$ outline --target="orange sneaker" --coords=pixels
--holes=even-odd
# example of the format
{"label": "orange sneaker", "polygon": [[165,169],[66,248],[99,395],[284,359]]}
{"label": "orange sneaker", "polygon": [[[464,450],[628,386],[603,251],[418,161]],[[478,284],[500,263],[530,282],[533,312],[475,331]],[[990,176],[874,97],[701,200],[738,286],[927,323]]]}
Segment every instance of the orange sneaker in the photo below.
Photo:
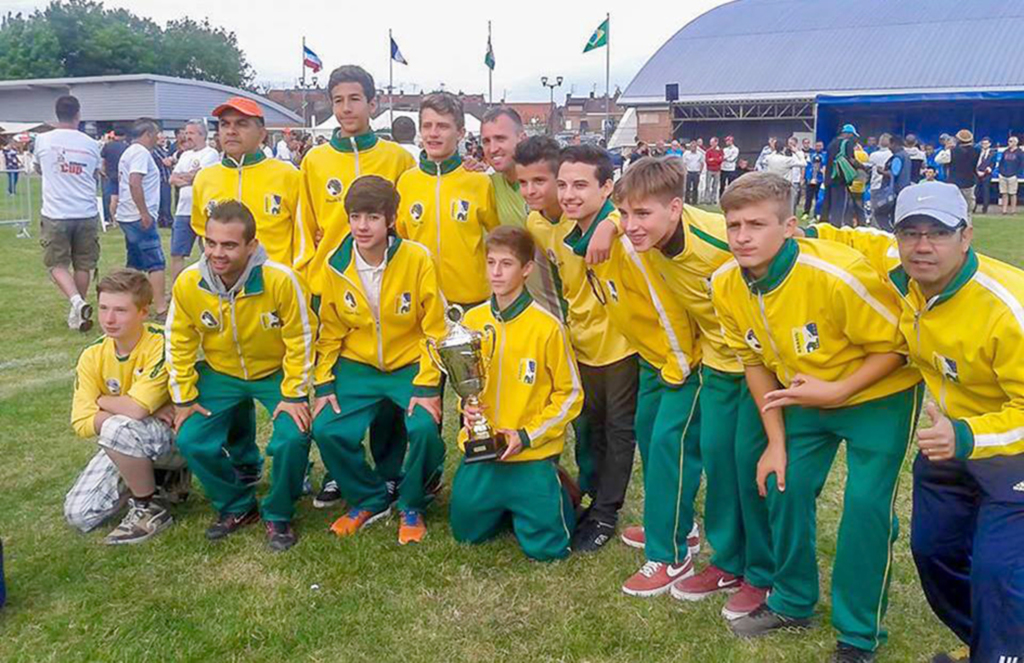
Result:
{"label": "orange sneaker", "polygon": [[347,513],[332,524],[330,530],[340,537],[348,536],[354,534],[361,529],[377,521],[390,515],[390,506],[377,513],[368,510],[358,509],[352,509]]}
{"label": "orange sneaker", "polygon": [[401,510],[400,515],[399,542],[402,546],[409,543],[420,543],[426,535],[427,531],[423,517],[421,513],[410,510]]}

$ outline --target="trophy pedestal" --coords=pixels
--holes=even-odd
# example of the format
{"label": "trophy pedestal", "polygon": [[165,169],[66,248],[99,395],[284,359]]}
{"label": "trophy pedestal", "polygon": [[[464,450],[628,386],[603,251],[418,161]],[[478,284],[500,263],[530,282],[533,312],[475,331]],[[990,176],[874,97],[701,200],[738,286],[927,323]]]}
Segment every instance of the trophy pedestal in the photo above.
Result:
{"label": "trophy pedestal", "polygon": [[507,446],[503,436],[497,433],[490,437],[482,439],[471,439],[467,440],[464,446],[464,463],[470,463],[493,461],[498,460],[504,452]]}

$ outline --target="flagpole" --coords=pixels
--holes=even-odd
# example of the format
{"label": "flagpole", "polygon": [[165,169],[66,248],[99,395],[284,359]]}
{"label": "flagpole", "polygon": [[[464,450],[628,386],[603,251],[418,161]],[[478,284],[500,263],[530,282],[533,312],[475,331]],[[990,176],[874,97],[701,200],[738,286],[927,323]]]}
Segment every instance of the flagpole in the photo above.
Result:
{"label": "flagpole", "polygon": [[606,145],[609,138],[608,132],[610,128],[610,11],[606,16],[607,33],[606,48],[606,100],[604,134]]}
{"label": "flagpole", "polygon": [[388,99],[389,125],[389,129],[392,133],[392,139],[393,137],[393,64],[394,60],[393,47],[394,42],[393,39],[392,30],[389,28],[389,43],[388,47],[389,55],[389,76]]}
{"label": "flagpole", "polygon": [[[488,77],[489,81],[488,85],[489,93],[488,95],[490,104],[493,104],[493,68],[488,65]],[[488,51],[490,54],[493,50],[491,39],[491,22],[489,19],[488,24]]]}
{"label": "flagpole", "polygon": [[305,57],[306,45],[305,38],[303,35],[302,40],[302,72],[301,79],[302,95],[303,127],[305,127],[307,123],[306,119],[307,101],[307,93],[305,77],[305,71],[306,67],[305,62]]}

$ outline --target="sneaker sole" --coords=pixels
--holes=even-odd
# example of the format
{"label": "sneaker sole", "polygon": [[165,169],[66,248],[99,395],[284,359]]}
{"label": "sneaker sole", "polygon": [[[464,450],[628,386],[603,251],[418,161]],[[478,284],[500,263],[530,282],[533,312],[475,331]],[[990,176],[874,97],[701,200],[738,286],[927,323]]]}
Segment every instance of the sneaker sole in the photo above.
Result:
{"label": "sneaker sole", "polygon": [[336,505],[342,502],[344,500],[340,497],[335,500],[325,501],[315,498],[312,503],[314,508],[321,509],[328,508]]}
{"label": "sneaker sole", "polygon": [[730,621],[734,621],[750,614],[754,611],[752,610],[744,612],[741,612],[729,610],[724,606],[722,607],[721,614],[726,620]]}
{"label": "sneaker sole", "polygon": [[689,571],[682,574],[671,582],[662,587],[649,590],[635,590],[622,586],[622,592],[632,597],[647,598],[661,595],[671,591],[675,584],[694,575],[693,568]]}
{"label": "sneaker sole", "polygon": [[173,522],[173,518],[169,518],[165,523],[143,537],[132,539],[116,539],[112,540],[108,538],[104,539],[103,543],[110,546],[139,544],[149,540],[170,526]]}
{"label": "sneaker sole", "polygon": [[391,507],[389,506],[383,511],[372,516],[365,521],[353,532],[346,534],[339,534],[332,529],[328,529],[329,533],[335,534],[336,536],[341,537],[351,536],[353,534],[382,519],[389,517],[391,513]]}
{"label": "sneaker sole", "polygon": [[696,602],[718,594],[733,594],[739,590],[738,583],[737,584],[715,589],[711,591],[699,593],[693,592],[685,592],[681,590],[676,586],[672,586],[671,594],[673,598],[682,601]]}

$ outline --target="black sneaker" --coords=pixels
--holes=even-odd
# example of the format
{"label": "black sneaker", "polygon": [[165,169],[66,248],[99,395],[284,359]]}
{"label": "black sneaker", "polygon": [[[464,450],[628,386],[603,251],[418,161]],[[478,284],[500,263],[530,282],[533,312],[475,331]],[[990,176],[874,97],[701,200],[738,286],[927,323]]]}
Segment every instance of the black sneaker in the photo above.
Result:
{"label": "black sneaker", "polygon": [[298,537],[291,525],[291,523],[286,521],[266,521],[265,524],[269,548],[275,552],[282,552],[288,550],[297,543]]}
{"label": "black sneaker", "polygon": [[398,489],[400,482],[400,480],[395,479],[385,480],[385,485],[388,503],[393,504],[397,502],[398,496]]}
{"label": "black sneaker", "polygon": [[571,546],[573,551],[583,553],[596,552],[615,536],[615,525],[591,519],[583,522],[574,533]]}
{"label": "black sneaker", "polygon": [[322,488],[313,501],[313,507],[320,509],[327,508],[338,504],[343,498],[335,480],[331,480],[324,484]]}
{"label": "black sneaker", "polygon": [[762,605],[753,612],[738,619],[729,622],[729,626],[735,635],[742,637],[759,637],[778,630],[798,632],[810,628],[812,620],[805,618],[791,618],[772,611],[767,605]]}
{"label": "black sneaker", "polygon": [[865,650],[840,642],[838,642],[835,650],[829,660],[830,663],[873,663],[875,656],[874,652]]}
{"label": "black sneaker", "polygon": [[970,652],[969,647],[963,646],[950,652],[941,652],[934,655],[931,660],[931,663],[967,663],[970,659]]}
{"label": "black sneaker", "polygon": [[255,523],[259,520],[259,513],[257,508],[253,507],[247,512],[240,514],[220,514],[217,519],[206,531],[206,538],[211,541],[222,539],[233,533],[244,526]]}
{"label": "black sneaker", "polygon": [[239,465],[234,467],[235,477],[242,483],[247,486],[254,486],[259,483],[262,477],[262,467],[257,464],[247,464],[245,465]]}

